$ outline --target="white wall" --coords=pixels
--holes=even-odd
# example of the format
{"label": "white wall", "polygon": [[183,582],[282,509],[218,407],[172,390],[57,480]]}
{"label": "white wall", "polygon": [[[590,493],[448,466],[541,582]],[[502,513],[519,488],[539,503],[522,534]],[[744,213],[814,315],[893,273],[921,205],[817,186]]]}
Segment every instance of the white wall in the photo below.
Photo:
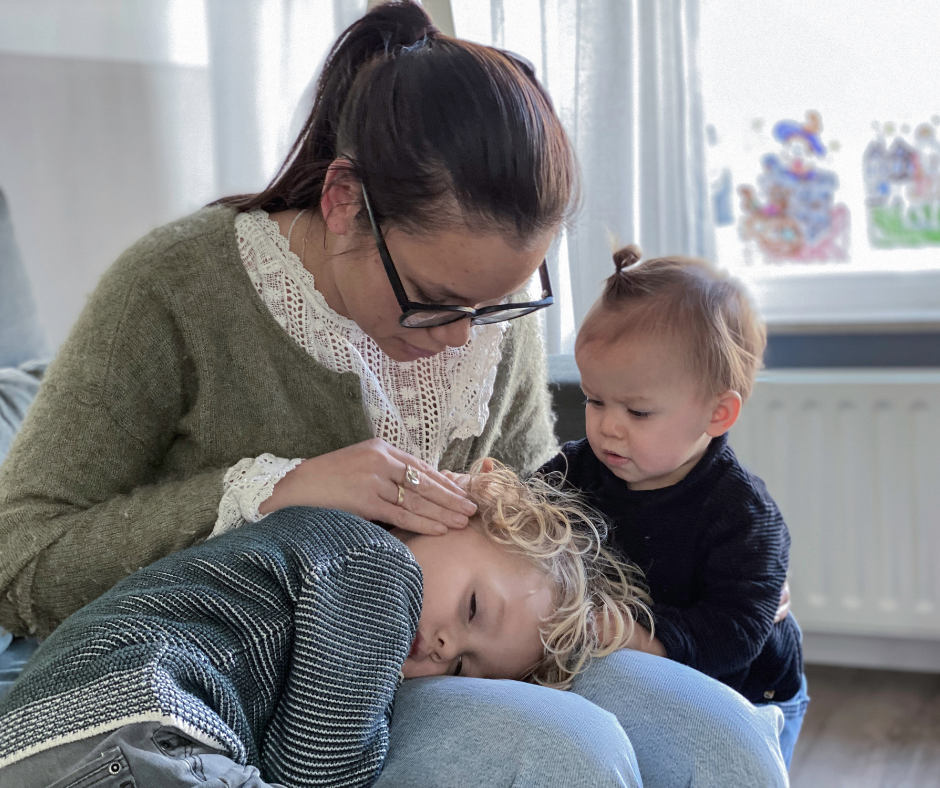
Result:
{"label": "white wall", "polygon": [[[0,187],[7,196],[23,260],[31,278],[42,322],[54,347],[62,342],[98,278],[124,248],[153,228],[208,201],[212,196],[211,121],[207,70],[201,67],[0,52]],[[167,117],[185,117],[188,122],[167,128]]]}

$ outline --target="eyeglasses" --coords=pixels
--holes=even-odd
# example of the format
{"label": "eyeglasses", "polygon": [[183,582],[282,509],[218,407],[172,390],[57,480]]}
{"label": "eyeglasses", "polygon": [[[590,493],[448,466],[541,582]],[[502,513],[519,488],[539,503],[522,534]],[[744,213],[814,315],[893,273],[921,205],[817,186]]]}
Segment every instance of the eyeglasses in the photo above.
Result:
{"label": "eyeglasses", "polygon": [[541,298],[536,301],[486,306],[476,309],[470,307],[453,305],[424,304],[410,301],[395,267],[381,231],[375,218],[364,184],[362,190],[364,203],[373,232],[376,244],[388,278],[402,311],[399,322],[405,328],[429,328],[445,325],[468,317],[473,325],[490,324],[515,319],[552,305],[553,298],[546,260],[538,268],[541,281]]}

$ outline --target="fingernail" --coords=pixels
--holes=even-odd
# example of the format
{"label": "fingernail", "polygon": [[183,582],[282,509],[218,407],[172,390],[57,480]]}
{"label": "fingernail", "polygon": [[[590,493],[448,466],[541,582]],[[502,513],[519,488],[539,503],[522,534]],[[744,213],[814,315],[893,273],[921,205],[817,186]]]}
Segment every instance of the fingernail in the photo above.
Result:
{"label": "fingernail", "polygon": [[472,515],[476,512],[477,508],[475,504],[468,500],[464,500],[461,505],[461,509],[469,516]]}
{"label": "fingernail", "polygon": [[441,525],[436,525],[434,530],[437,535],[442,535],[447,533],[449,529],[445,526]]}
{"label": "fingernail", "polygon": [[468,518],[462,515],[458,514],[451,515],[451,521],[455,526],[462,527],[468,524]]}

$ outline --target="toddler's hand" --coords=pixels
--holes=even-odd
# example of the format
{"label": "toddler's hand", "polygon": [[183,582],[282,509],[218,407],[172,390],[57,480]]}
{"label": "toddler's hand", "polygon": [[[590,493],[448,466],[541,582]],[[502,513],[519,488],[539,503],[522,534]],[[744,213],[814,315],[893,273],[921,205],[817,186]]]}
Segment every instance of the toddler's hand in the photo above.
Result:
{"label": "toddler's hand", "polygon": [[[471,474],[459,473],[447,470],[441,472],[444,476],[465,491],[469,489],[469,484],[474,475]],[[487,457],[482,460],[480,468],[480,473],[488,473],[492,471],[494,467],[492,458]]]}
{"label": "toddler's hand", "polygon": [[788,583],[786,580],[782,589],[778,608],[774,619],[774,623],[777,623],[786,618],[789,613],[790,607],[790,595]]}

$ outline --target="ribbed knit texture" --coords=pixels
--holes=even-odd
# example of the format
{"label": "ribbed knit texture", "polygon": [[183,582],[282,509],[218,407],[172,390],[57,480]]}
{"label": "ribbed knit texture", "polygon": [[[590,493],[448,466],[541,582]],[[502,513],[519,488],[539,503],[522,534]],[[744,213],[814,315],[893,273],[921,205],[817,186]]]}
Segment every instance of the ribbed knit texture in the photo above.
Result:
{"label": "ribbed knit texture", "polygon": [[725,436],[712,440],[704,456],[683,480],[666,488],[643,491],[632,490],[597,459],[586,439],[565,444],[561,453],[543,467],[539,473],[562,473],[567,484],[584,492],[587,502],[607,517],[613,527],[611,539],[622,554],[643,569],[653,602],[655,633],[671,659],[690,666],[736,689],[753,702],[782,701],[792,698],[801,686],[802,654],[798,631],[792,616],[773,624],[787,570],[790,539],[785,523],[763,482],[740,466]]}
{"label": "ribbed knit texture", "polygon": [[400,671],[417,629],[422,603],[422,572],[407,547],[380,528],[345,513],[319,509],[295,508],[164,559],[130,577],[66,621],[39,649],[14,687],[0,702],[0,767],[38,751],[135,722],[162,721],[207,744],[221,747],[232,760],[257,766],[266,780],[293,786],[358,786],[372,783],[388,750],[388,728]]}
{"label": "ribbed knit texture", "polygon": [[[362,407],[360,381],[353,373],[337,374],[317,363],[283,331],[260,300],[245,271],[237,248],[233,208],[211,207],[153,232],[129,249],[104,276],[52,366],[0,473],[0,625],[18,634],[48,635],[61,621],[135,570],[208,537],[216,520],[225,471],[243,458],[269,453],[285,458],[318,456],[373,437]],[[459,470],[478,457],[492,455],[525,473],[549,458],[555,446],[542,343],[536,317],[514,320],[505,337],[486,429],[478,438],[456,441],[447,448],[440,467]]]}

